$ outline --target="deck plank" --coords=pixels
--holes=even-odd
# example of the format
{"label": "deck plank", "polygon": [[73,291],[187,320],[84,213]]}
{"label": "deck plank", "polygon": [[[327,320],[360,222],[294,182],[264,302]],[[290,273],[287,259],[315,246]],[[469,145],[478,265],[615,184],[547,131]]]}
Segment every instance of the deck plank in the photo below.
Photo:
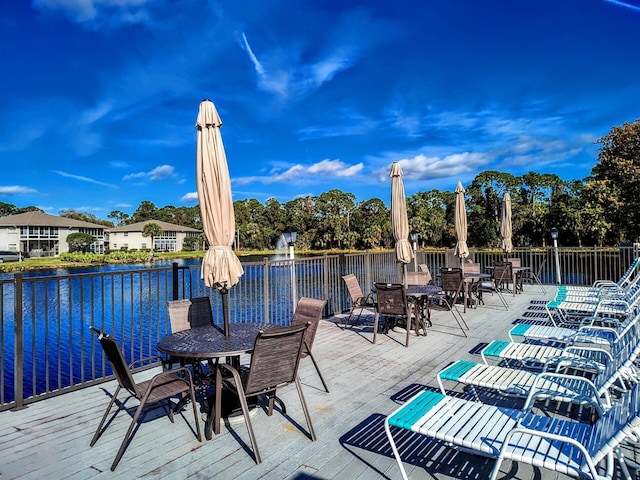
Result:
{"label": "deck plank", "polygon": [[[412,336],[409,348],[404,348],[404,334],[379,335],[377,345],[372,344],[371,315],[363,314],[364,324],[345,330],[341,328],[344,315],[321,321],[313,350],[331,391],[326,394],[310,359],[302,359],[300,375],[318,439],[313,443],[297,426],[307,429],[295,388],[291,385],[278,393],[287,404],[288,416],[284,418],[278,410],[271,418],[260,410],[252,421],[263,459],[262,465],[256,465],[249,448],[249,438],[244,424],[224,425],[220,434],[208,442],[199,443],[192,432],[192,414],[190,408],[172,425],[160,410],[148,412],[148,417],[164,417],[145,421],[136,433],[116,471],[111,473],[109,468],[133,413],[121,412],[92,449],[89,442],[115,387],[113,381],[35,403],[21,410],[0,412],[0,479],[70,478],[75,479],[146,479],[231,478],[241,480],[268,479],[400,479],[400,474],[383,431],[383,418],[399,405],[402,397],[423,386],[437,388],[436,373],[458,358],[479,361],[479,356],[469,352],[479,344],[497,338],[506,338],[513,321],[521,316],[531,300],[549,299],[553,292],[543,295],[537,286],[525,285],[525,294],[507,298],[511,310],[506,311],[497,297],[486,296],[486,305],[469,311],[463,316],[470,328],[465,339],[449,312],[433,311],[433,325],[423,337]],[[412,479],[481,479],[487,478],[494,461],[456,451],[419,436],[410,436],[400,444],[414,452],[404,465]],[[566,478],[530,467],[505,463],[501,470],[515,480]]]}

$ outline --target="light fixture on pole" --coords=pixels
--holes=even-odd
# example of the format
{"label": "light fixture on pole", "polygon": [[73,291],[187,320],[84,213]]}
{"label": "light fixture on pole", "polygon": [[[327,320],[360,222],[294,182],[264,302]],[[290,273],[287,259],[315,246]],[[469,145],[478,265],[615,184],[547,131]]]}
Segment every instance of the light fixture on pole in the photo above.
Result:
{"label": "light fixture on pole", "polygon": [[412,245],[414,253],[414,271],[416,272],[418,271],[417,260],[417,248],[418,234],[414,229],[410,234],[410,238],[412,242]]}
{"label": "light fixture on pole", "polygon": [[295,264],[294,255],[294,246],[296,242],[297,238],[297,234],[296,230],[292,227],[287,227],[283,233],[284,240],[288,244],[289,248],[289,258],[292,260],[291,265],[291,287],[293,307],[293,311],[295,311],[297,304],[297,284]]}
{"label": "light fixture on pole", "polygon": [[294,246],[296,242],[297,238],[297,234],[296,230],[292,227],[288,227],[283,233],[283,237],[289,248],[289,258],[292,259],[294,258]]}
{"label": "light fixture on pole", "polygon": [[561,284],[561,278],[559,258],[557,241],[558,239],[558,233],[559,233],[557,228],[553,227],[550,231],[551,236],[553,240],[554,246],[555,263],[556,269],[556,284]]}

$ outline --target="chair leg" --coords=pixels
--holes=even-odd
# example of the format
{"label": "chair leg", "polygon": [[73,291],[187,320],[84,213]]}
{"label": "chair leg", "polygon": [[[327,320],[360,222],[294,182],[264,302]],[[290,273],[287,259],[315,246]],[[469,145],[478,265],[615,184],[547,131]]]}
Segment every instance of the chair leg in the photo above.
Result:
{"label": "chair leg", "polygon": [[[100,436],[102,432],[102,428],[106,420],[111,409],[117,398],[117,396],[120,390],[120,386],[118,386],[110,401],[106,410],[90,443],[90,446],[93,447]],[[119,407],[116,416],[120,409]]]}
{"label": "chair leg", "polygon": [[322,383],[326,392],[329,393],[329,390],[327,385],[324,379],[317,362],[316,361],[310,349],[307,349],[308,356],[310,357],[313,363]]}
{"label": "chair leg", "polygon": [[373,339],[372,343],[376,343],[377,334],[379,319],[379,314],[376,310],[376,312],[374,316],[373,337]]}
{"label": "chair leg", "polygon": [[246,424],[254,454],[255,460],[257,464],[261,464],[261,459],[258,448],[257,443],[251,422],[249,409],[248,406],[247,401],[241,386],[239,386],[238,394]]}
{"label": "chair leg", "polygon": [[123,440],[115,458],[111,466],[111,471],[114,471],[123,455],[128,445],[132,438],[132,433],[138,421],[146,402],[146,397],[140,403],[137,409]]}
{"label": "chair leg", "polygon": [[195,389],[192,381],[190,384],[190,394],[193,411],[198,441],[203,442],[199,419],[197,405],[196,407],[196,402]]}
{"label": "chair leg", "polygon": [[297,375],[295,382],[298,393],[303,409],[306,421],[308,426],[312,441],[315,441],[316,439],[315,431],[314,431],[311,419],[303,393],[302,388],[299,377]]}

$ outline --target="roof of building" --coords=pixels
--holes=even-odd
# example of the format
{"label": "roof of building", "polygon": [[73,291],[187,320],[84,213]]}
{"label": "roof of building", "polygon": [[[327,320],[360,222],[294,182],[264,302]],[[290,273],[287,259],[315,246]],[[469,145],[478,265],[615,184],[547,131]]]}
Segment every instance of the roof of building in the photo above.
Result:
{"label": "roof of building", "polygon": [[107,229],[106,225],[102,225],[60,216],[51,215],[36,211],[27,212],[8,216],[0,216],[0,226],[44,226],[51,227],[82,228],[92,228]]}
{"label": "roof of building", "polygon": [[108,229],[108,232],[142,232],[146,224],[151,223],[156,223],[161,227],[163,231],[193,232],[201,232],[201,230],[185,226],[182,226],[162,221],[156,220],[148,220],[146,221],[139,222],[132,224],[124,225]]}

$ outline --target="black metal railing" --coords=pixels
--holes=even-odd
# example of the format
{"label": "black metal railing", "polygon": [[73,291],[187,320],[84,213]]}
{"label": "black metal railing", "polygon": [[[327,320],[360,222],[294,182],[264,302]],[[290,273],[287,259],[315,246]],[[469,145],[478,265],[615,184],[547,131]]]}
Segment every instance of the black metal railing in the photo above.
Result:
{"label": "black metal railing", "polygon": [[[32,276],[18,273],[0,282],[0,410],[19,408],[34,401],[104,381],[111,373],[97,341],[90,332],[91,325],[107,331],[118,339],[129,362],[157,353],[155,347],[159,339],[170,332],[166,302],[173,299],[207,296],[211,299],[214,323],[223,324],[222,302],[218,291],[206,288],[200,277],[200,266],[179,266],[175,263],[170,266],[90,273]],[[346,311],[350,306],[350,299],[341,276],[350,273],[356,274],[365,292],[377,281],[399,281],[401,272],[393,251],[321,256],[307,258],[263,260],[256,262],[242,262],[245,272],[239,283],[229,291],[231,323],[252,322],[268,322],[286,325],[292,317],[296,301],[303,296],[329,299],[324,316]],[[561,283],[590,284],[598,278],[618,279],[638,254],[636,247],[606,248],[558,248]],[[523,266],[530,266],[543,283],[556,283],[555,252],[553,248],[517,248],[509,256],[520,258]],[[416,261],[409,269],[425,262],[433,273],[452,262],[460,262],[444,249],[418,250]],[[472,256],[484,267],[504,258],[502,251],[474,249]]]}

